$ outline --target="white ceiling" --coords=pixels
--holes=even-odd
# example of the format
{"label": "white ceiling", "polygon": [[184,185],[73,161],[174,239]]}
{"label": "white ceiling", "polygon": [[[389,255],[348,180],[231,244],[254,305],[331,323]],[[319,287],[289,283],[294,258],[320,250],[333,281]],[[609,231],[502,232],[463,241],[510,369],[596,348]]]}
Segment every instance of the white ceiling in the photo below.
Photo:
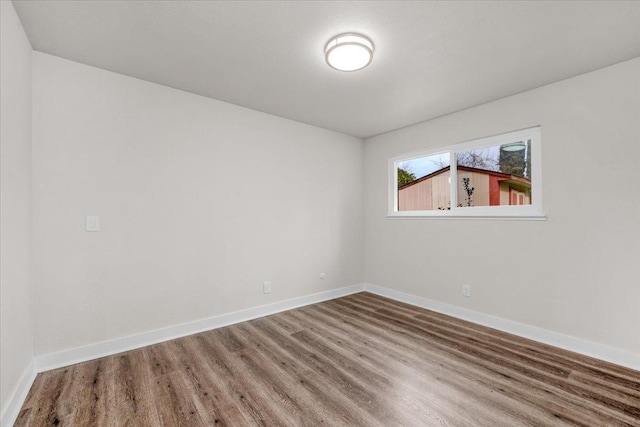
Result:
{"label": "white ceiling", "polygon": [[[260,2],[164,1],[13,1],[34,49],[68,59],[314,125],[361,137],[379,134],[640,56],[640,1],[521,2],[517,1],[481,2],[362,1],[348,2],[264,1]],[[354,74],[335,71],[326,65],[323,54],[324,44],[336,33],[356,31],[371,37],[377,47],[371,66]]]}

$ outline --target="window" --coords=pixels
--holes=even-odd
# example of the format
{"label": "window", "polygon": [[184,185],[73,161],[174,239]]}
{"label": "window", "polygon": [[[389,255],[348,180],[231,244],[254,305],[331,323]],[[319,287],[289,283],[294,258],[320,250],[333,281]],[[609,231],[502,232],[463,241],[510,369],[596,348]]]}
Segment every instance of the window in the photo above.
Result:
{"label": "window", "polygon": [[541,209],[541,200],[540,127],[528,129],[466,142],[435,150],[403,155],[391,158],[389,162],[389,217],[470,217],[544,219]]}

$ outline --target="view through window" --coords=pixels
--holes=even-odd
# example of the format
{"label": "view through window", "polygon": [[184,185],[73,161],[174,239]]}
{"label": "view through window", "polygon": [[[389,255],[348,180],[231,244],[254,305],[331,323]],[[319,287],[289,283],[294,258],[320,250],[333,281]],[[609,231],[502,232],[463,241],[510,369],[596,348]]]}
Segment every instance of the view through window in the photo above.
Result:
{"label": "view through window", "polygon": [[[538,186],[540,181],[536,174],[539,169],[539,127],[527,130],[472,141],[448,147],[438,152],[403,156],[392,159],[391,165],[394,178],[391,215],[402,212],[435,215],[465,215],[478,213],[490,215],[500,212],[518,215],[522,213],[531,214],[533,205],[539,210],[539,204],[535,203],[535,195],[540,193]],[[505,208],[517,206],[521,208]]]}

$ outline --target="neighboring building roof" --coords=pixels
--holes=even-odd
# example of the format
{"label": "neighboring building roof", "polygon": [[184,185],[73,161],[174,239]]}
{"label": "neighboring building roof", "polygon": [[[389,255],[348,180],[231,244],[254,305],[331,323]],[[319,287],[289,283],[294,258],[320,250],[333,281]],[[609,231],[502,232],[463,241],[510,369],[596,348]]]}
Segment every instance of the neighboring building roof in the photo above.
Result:
{"label": "neighboring building roof", "polygon": [[[457,165],[458,170],[472,172],[483,173],[489,175],[496,176],[503,179],[499,179],[499,181],[507,181],[505,180],[513,181],[530,187],[531,180],[525,178],[513,175],[503,173],[495,171],[483,169]],[[400,190],[409,187],[418,183],[426,180],[450,170],[450,166],[446,166],[429,174],[408,183],[398,188]]]}

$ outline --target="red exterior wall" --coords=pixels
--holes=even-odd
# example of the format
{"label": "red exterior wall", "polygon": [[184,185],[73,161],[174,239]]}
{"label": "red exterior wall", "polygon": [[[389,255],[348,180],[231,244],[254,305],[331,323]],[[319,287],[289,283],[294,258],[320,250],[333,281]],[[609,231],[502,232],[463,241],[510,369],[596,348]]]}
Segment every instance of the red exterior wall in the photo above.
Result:
{"label": "red exterior wall", "polygon": [[490,206],[496,206],[500,205],[500,186],[499,182],[500,176],[490,175],[489,185],[490,199]]}

